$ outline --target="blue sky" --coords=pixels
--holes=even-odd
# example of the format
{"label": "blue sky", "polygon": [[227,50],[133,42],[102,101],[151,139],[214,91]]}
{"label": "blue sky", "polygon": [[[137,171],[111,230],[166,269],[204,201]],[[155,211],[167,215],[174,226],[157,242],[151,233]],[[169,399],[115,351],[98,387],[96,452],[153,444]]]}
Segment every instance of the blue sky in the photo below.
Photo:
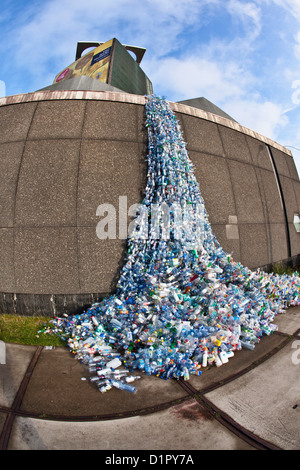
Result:
{"label": "blue sky", "polygon": [[77,41],[106,41],[116,36],[122,43],[145,47],[147,51],[141,65],[153,84],[155,93],[174,101],[203,96],[213,102],[242,124],[290,148],[300,175],[300,0],[109,0],[90,0],[86,3],[81,0],[2,0],[0,18],[0,50],[1,54],[0,83],[0,94],[10,95],[34,91],[52,83],[56,74],[74,61]]}

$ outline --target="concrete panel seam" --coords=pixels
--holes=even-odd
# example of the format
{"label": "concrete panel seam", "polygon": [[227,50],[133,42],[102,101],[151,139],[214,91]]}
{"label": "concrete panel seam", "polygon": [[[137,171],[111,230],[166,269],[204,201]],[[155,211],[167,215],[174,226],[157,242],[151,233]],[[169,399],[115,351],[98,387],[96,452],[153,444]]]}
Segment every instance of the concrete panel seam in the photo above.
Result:
{"label": "concrete panel seam", "polygon": [[[109,137],[99,138],[101,137],[86,137],[82,138],[76,137],[47,137],[45,138],[31,138],[25,141],[26,142],[34,142],[51,141],[55,142],[60,141],[82,141],[80,140],[87,141],[103,141],[114,142],[135,143],[133,144],[140,143],[136,140],[129,139],[127,140],[114,138],[110,139]],[[18,141],[8,142],[11,143],[20,142],[24,142],[24,140],[20,140]],[[4,144],[0,144],[1,145],[5,144],[7,143],[2,143]]]}
{"label": "concrete panel seam", "polygon": [[81,274],[80,263],[79,248],[78,219],[78,205],[79,183],[80,168],[81,160],[81,153],[83,140],[83,136],[85,120],[87,112],[87,104],[88,102],[86,100],[83,116],[83,118],[81,130],[81,136],[79,150],[77,173],[76,178],[77,178],[76,189],[76,204],[75,209],[76,231],[76,245],[77,263],[78,279],[79,291],[81,294]]}
{"label": "concrete panel seam", "polygon": [[244,135],[244,139],[246,143],[246,148],[247,146],[250,157],[251,163],[253,166],[257,166],[254,163],[254,162],[250,146],[247,137],[246,139],[246,135]]}
{"label": "concrete panel seam", "polygon": [[[215,157],[223,159],[227,159],[227,157],[225,157],[225,155],[218,154],[210,152],[206,150],[200,150],[196,148],[191,145],[187,144],[187,148],[188,152],[192,152],[201,154],[213,157]],[[237,161],[236,159],[235,161]]]}
{"label": "concrete panel seam", "polygon": [[291,183],[291,184],[293,191],[295,199],[295,201],[297,201],[297,197],[295,189],[293,182],[294,181],[292,177],[290,177]]}
{"label": "concrete panel seam", "polygon": [[238,220],[236,215],[229,215],[228,220],[228,225],[227,223],[225,227],[226,233],[226,238],[229,239],[239,239],[239,235]]}
{"label": "concrete panel seam", "polygon": [[[231,186],[233,199],[234,203],[235,210],[235,214],[237,214],[237,206],[236,197],[233,184],[232,177],[230,169],[228,160],[227,155],[225,151],[225,147],[222,138],[219,128],[219,126],[217,126],[217,130],[219,137],[222,146],[228,173]],[[239,249],[240,257],[242,254],[242,246],[240,237],[239,236],[239,241],[238,246],[239,244]]]}
{"label": "concrete panel seam", "polygon": [[15,398],[11,408],[4,425],[0,438],[0,450],[7,450],[15,418],[20,408],[28,385],[34,370],[36,366],[43,348],[44,347],[38,345],[32,357],[28,367],[24,375],[20,386],[18,390]]}
{"label": "concrete panel seam", "polygon": [[287,211],[284,198],[284,195],[280,179],[280,176],[277,169],[275,160],[270,146],[268,145],[267,144],[267,148],[271,162],[273,168],[274,174],[274,176],[276,180],[279,193],[282,205],[282,208],[284,216],[285,221],[286,233],[286,238],[288,253],[288,257],[291,257],[291,244],[290,233],[289,228]]}
{"label": "concrete panel seam", "polygon": [[[226,158],[234,159],[235,160],[244,162],[242,163],[247,163],[252,166],[253,164],[252,157],[247,141],[245,134],[241,133],[240,134],[241,137],[245,144],[246,149],[247,148],[249,156],[250,156],[250,161],[245,160],[241,160],[236,158],[227,152],[226,151],[225,143],[223,139],[225,136],[222,137],[222,132],[219,132],[219,134],[223,144],[224,152]],[[218,125],[219,130],[224,129],[225,126]],[[231,130],[235,131],[235,129],[229,128]],[[239,146],[240,148],[243,146]]]}
{"label": "concrete panel seam", "polygon": [[267,205],[264,189],[261,189],[260,181],[258,177],[258,172],[259,170],[255,167],[254,166],[254,170],[256,178],[258,189],[262,203],[262,209],[265,221],[265,227],[266,235],[268,243],[268,251],[269,263],[272,263],[273,259],[272,250],[272,243],[271,234],[269,226],[269,218],[268,214]]}
{"label": "concrete panel seam", "polygon": [[28,137],[30,132],[31,126],[38,107],[38,103],[36,103],[36,105],[33,111],[30,123],[28,128],[21,155],[18,172],[17,171],[17,176],[14,196],[13,211],[13,242],[12,255],[13,259],[14,287],[14,292],[16,289],[16,273],[15,252],[15,230],[16,224],[15,226],[16,216],[16,210],[17,196],[20,174],[22,165],[25,151]]}

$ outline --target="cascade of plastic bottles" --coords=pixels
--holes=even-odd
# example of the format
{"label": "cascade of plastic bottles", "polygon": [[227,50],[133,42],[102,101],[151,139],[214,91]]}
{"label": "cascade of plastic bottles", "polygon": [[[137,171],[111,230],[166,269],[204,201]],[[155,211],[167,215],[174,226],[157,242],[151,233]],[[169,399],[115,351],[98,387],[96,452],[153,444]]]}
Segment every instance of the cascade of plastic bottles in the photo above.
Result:
{"label": "cascade of plastic bottles", "polygon": [[148,173],[145,195],[129,237],[127,259],[119,278],[116,294],[93,305],[85,313],[55,318],[53,330],[65,339],[76,358],[87,364],[92,375],[91,380],[103,392],[114,386],[134,393],[137,389],[129,383],[140,377],[128,374],[138,370],[164,378],[189,379],[190,374],[200,375],[204,367],[214,364],[218,366],[227,363],[229,358],[242,347],[253,349],[263,334],[271,334],[277,327],[273,323],[274,317],[290,306],[300,304],[300,286],[298,273],[293,276],[268,274],[259,270],[255,272],[233,261],[232,257],[221,248],[212,231],[203,201],[177,120],[167,101],[159,97],[151,96],[146,99],[146,126],[148,130]]}

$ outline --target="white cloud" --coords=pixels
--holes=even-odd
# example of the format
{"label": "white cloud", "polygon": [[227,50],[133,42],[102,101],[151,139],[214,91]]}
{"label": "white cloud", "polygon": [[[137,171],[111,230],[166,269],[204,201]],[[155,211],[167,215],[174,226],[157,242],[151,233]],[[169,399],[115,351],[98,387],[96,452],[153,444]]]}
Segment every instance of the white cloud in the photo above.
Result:
{"label": "white cloud", "polygon": [[[78,40],[106,40],[115,36],[122,42],[145,46],[148,51],[143,61],[143,68],[154,84],[154,91],[166,95],[168,99],[177,101],[183,99],[204,96],[225,110],[244,125],[272,137],[277,127],[285,124],[279,106],[262,99],[255,89],[259,84],[259,80],[255,75],[252,56],[253,44],[259,36],[262,26],[262,11],[255,1],[227,0],[203,0],[199,2],[192,0],[114,0],[108,9],[105,0],[90,0],[88,6],[80,0],[52,0],[39,6],[36,14],[31,17],[22,25],[18,24],[18,30],[11,33],[12,45],[15,49],[14,58],[20,69],[24,68],[33,70],[31,81],[34,90],[50,84],[58,71],[74,60],[76,44]],[[242,26],[237,36],[222,36],[202,48],[202,42],[192,44],[193,53],[187,56],[184,50],[174,56],[166,56],[180,48],[180,34],[189,28],[201,32],[201,25],[223,10],[230,14],[233,23]]]}
{"label": "white cloud", "polygon": [[25,23],[15,33],[15,41],[23,48],[29,49],[28,41],[35,45],[32,51],[34,57],[42,48],[51,45],[55,45],[55,49],[47,49],[51,55],[62,53],[71,43],[73,47],[74,41],[91,39],[100,40],[110,39],[117,32],[125,37],[119,40],[126,42],[126,38],[147,38],[147,42],[151,41],[155,46],[167,47],[166,52],[173,47],[177,36],[183,28],[201,21],[199,14],[207,0],[199,3],[191,0],[146,0],[142,2],[138,0],[113,0],[110,6],[103,0],[90,0],[87,6],[82,0],[52,0],[47,2],[33,18]]}
{"label": "white cloud", "polygon": [[250,72],[245,71],[234,62],[225,63],[206,59],[196,56],[179,58],[171,58],[162,59],[158,62],[155,60],[145,60],[144,70],[150,76],[154,86],[154,91],[160,92],[162,90],[169,94],[168,98],[174,100],[203,96],[214,102],[224,101],[230,97],[235,97],[243,96],[247,88],[254,80]]}
{"label": "white cloud", "polygon": [[300,21],[300,4],[299,0],[273,0],[274,3],[284,8],[298,20]]}
{"label": "white cloud", "polygon": [[254,40],[259,34],[261,30],[261,11],[259,7],[253,2],[248,2],[237,0],[230,0],[226,3],[226,7],[231,15],[243,23],[248,33],[247,35],[249,40]]}
{"label": "white cloud", "polygon": [[292,89],[294,90],[291,97],[292,102],[294,106],[298,106],[300,103],[300,80],[294,80],[292,83]]}
{"label": "white cloud", "polygon": [[168,58],[158,61],[147,61],[147,72],[152,79],[155,92],[165,91],[168,99],[176,101],[203,96],[221,108],[235,119],[242,125],[251,129],[267,137],[275,140],[281,131],[288,125],[289,121],[279,97],[277,102],[263,98],[256,88],[257,80],[249,70],[245,70],[233,61],[229,62],[218,60],[210,60],[196,56],[178,58]]}
{"label": "white cloud", "polygon": [[294,49],[295,57],[298,59],[296,60],[300,60],[300,30],[294,35],[295,41]]}
{"label": "white cloud", "polygon": [[271,139],[276,140],[281,130],[287,126],[289,122],[289,118],[285,115],[281,105],[268,101],[256,101],[244,99],[231,101],[227,106],[228,112],[233,117],[242,125],[251,129]]}
{"label": "white cloud", "polygon": [[[266,26],[274,32],[274,24],[269,24],[268,11],[276,5],[282,8],[291,22],[300,19],[300,0],[177,0],[112,0],[109,6],[105,0],[90,0],[87,5],[80,0],[49,0],[35,4],[36,9],[24,7],[16,23],[12,23],[11,31],[0,38],[2,46],[3,68],[7,69],[7,75],[18,84],[24,83],[24,92],[34,90],[50,84],[58,72],[74,60],[77,41],[86,40],[104,41],[116,36],[123,43],[139,45],[148,49],[141,66],[153,82],[155,92],[165,95],[168,99],[176,101],[200,96],[204,96],[222,108],[242,124],[276,140],[276,135],[287,126],[288,117],[282,111],[292,105],[292,94],[296,90],[290,88],[293,81],[300,79],[299,72],[290,59],[295,54],[300,60],[300,29],[290,30],[285,33],[286,44],[291,46],[278,53],[278,60],[270,60],[271,70],[266,65],[269,49],[261,50],[262,39],[265,47],[271,47],[268,34],[261,35]],[[203,36],[202,26],[213,25],[217,19],[217,29],[207,37]],[[290,93],[290,103],[282,93],[284,84]],[[277,37],[283,31],[278,21]],[[219,18],[224,18],[227,24],[218,23]],[[14,74],[10,74],[12,56]],[[188,36],[193,31],[191,44]],[[22,79],[27,73],[27,81]]]}
{"label": "white cloud", "polygon": [[10,51],[13,55],[15,72],[22,69],[31,74],[31,80],[33,87],[44,86],[42,82],[53,66],[53,78],[60,69],[74,60],[75,50],[77,41],[88,40],[94,40],[105,41],[115,36],[123,43],[138,45],[147,48],[149,54],[158,59],[178,48],[177,37],[187,28],[200,27],[205,10],[205,6],[215,4],[214,0],[203,0],[199,3],[192,0],[133,0],[113,0],[109,6],[104,0],[91,0],[86,4],[80,0],[51,0],[39,5],[35,13],[28,17],[23,22],[19,19],[17,28],[11,28],[10,33],[4,37],[0,38],[0,44],[7,58]]}
{"label": "white cloud", "polygon": [[26,64],[28,59],[39,69],[51,58],[58,57],[62,61],[74,56],[75,45],[78,40],[106,40],[116,36],[123,43],[134,43],[146,47],[157,59],[180,47],[177,41],[180,34],[188,28],[195,28],[200,31],[202,24],[209,20],[210,16],[223,9],[228,10],[232,17],[244,25],[248,44],[251,36],[250,29],[255,24],[255,31],[259,31],[260,19],[259,10],[253,2],[243,2],[236,0],[230,0],[225,3],[221,0],[161,0],[112,0],[110,7],[104,0],[91,0],[86,4],[80,0],[49,0],[39,5],[34,14],[30,9],[30,15],[26,16],[26,7],[24,14],[25,22],[19,23],[16,29],[12,28],[7,47],[15,47],[19,64]]}

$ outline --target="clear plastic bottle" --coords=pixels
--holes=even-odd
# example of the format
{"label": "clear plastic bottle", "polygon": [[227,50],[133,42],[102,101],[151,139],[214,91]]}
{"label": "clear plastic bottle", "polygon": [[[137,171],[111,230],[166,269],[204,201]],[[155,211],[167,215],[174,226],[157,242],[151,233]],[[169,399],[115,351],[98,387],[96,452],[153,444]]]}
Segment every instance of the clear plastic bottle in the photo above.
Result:
{"label": "clear plastic bottle", "polygon": [[114,387],[118,388],[118,389],[127,391],[131,393],[136,393],[136,387],[133,386],[126,383],[120,382],[122,381],[112,380],[111,383]]}

